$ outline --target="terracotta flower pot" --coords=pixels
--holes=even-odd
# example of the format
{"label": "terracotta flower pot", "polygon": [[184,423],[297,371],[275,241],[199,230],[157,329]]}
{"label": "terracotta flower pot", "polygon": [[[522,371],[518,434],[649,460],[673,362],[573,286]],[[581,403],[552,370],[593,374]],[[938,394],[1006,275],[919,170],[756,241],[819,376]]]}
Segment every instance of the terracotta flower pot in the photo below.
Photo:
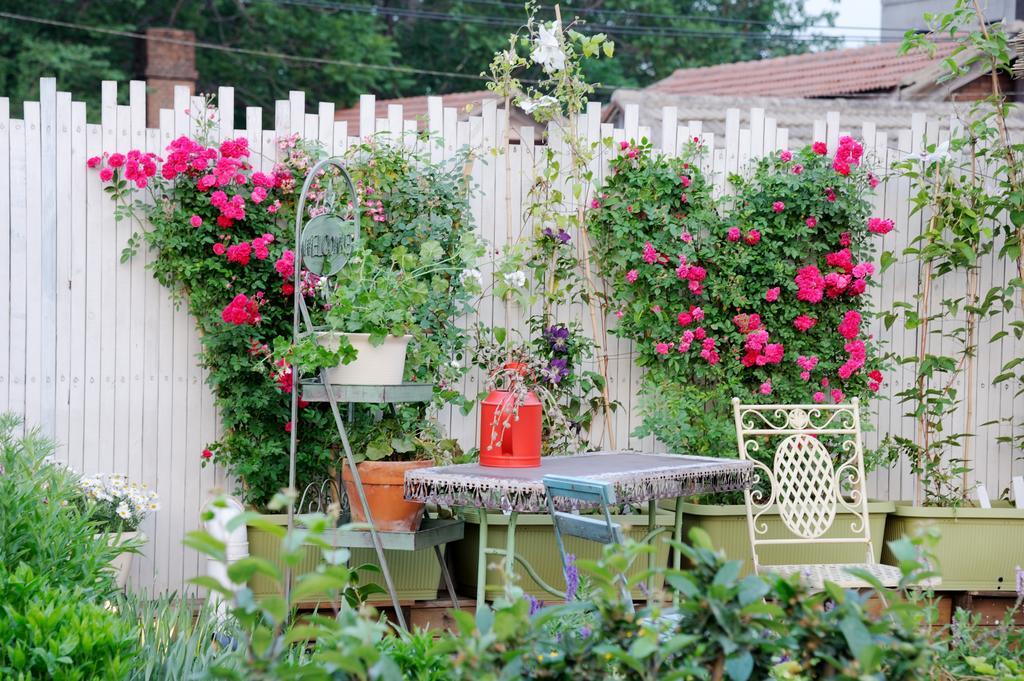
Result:
{"label": "terracotta flower pot", "polygon": [[[422,503],[406,501],[404,497],[404,473],[409,470],[433,466],[432,461],[365,461],[357,465],[365,494],[377,529],[386,532],[405,532],[418,530],[425,509]],[[349,467],[345,465],[343,471],[343,480],[349,500],[352,522],[365,523],[366,519]]]}

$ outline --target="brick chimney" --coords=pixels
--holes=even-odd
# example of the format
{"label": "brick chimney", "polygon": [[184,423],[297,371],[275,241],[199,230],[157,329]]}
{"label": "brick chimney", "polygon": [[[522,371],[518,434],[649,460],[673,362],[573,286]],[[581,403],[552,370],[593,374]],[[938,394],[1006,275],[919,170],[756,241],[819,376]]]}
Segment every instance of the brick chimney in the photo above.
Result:
{"label": "brick chimney", "polygon": [[189,88],[190,93],[194,93],[198,74],[195,68],[195,50],[193,45],[169,41],[195,41],[195,34],[191,31],[166,28],[150,28],[146,30],[145,57],[145,76],[148,84],[147,103],[147,126],[152,127],[159,127],[159,109],[173,107],[174,86],[184,85]]}

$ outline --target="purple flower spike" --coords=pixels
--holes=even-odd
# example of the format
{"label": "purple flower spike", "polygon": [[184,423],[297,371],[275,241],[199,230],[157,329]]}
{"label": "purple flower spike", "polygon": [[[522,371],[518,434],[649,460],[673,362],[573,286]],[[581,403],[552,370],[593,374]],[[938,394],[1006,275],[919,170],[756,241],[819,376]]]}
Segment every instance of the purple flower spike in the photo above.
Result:
{"label": "purple flower spike", "polygon": [[576,599],[577,593],[579,586],[579,572],[576,563],[576,557],[572,554],[567,554],[565,560],[566,597],[566,601],[571,601]]}

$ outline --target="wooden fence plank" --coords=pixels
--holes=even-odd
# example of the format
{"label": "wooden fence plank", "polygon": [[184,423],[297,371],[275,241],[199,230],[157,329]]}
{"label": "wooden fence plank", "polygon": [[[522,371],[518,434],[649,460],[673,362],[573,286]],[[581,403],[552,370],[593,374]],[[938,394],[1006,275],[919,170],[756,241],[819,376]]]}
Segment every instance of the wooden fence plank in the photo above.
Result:
{"label": "wooden fence plank", "polygon": [[71,348],[73,337],[71,327],[71,276],[72,182],[71,178],[74,166],[72,160],[72,141],[73,131],[71,94],[66,92],[57,92],[56,97],[55,134],[56,138],[54,178],[55,184],[54,206],[56,222],[53,226],[55,257],[55,300],[56,314],[54,326],[55,342],[55,365],[54,376],[55,422],[54,435],[61,460],[70,463],[70,449],[68,445],[70,430]]}
{"label": "wooden fence plank", "polygon": [[89,143],[86,120],[86,105],[81,102],[71,102],[71,127],[70,188],[71,200],[70,217],[70,250],[71,254],[70,291],[70,318],[69,419],[67,443],[69,464],[76,470],[83,471],[84,458],[86,373],[85,348],[89,341],[86,335],[87,302],[86,287],[88,274],[87,263],[87,223],[88,219],[87,180],[89,174],[98,175],[96,171],[91,171],[86,167]]}
{"label": "wooden fence plank", "polygon": [[[57,251],[57,230],[56,145],[57,141],[56,78],[40,78],[39,165],[39,253],[40,297],[37,303],[39,310],[40,347],[39,390],[39,416],[41,429],[52,436],[56,433],[57,279],[56,273]],[[58,455],[62,457],[66,453],[58,441]]]}
{"label": "wooden fence plank", "polygon": [[0,273],[0,413],[9,412],[9,393],[11,378],[11,276],[12,272],[11,251],[11,190],[14,179],[11,174],[11,127],[9,98],[0,97],[0,270],[7,274]]}
{"label": "wooden fence plank", "polygon": [[[41,115],[39,102],[26,102],[24,106],[25,113],[26,207],[26,336],[25,366],[26,370],[24,415],[27,427],[37,427],[41,425],[42,337],[42,299],[47,295],[42,290],[42,220],[40,179],[41,173]],[[52,287],[49,292],[52,296]]]}
{"label": "wooden fence plank", "polygon": [[27,190],[26,141],[25,124],[24,120],[10,120],[10,189],[9,193],[10,207],[10,276],[9,280],[10,310],[9,345],[10,359],[8,408],[16,414],[25,415],[25,407],[27,300],[26,286],[27,280]]}

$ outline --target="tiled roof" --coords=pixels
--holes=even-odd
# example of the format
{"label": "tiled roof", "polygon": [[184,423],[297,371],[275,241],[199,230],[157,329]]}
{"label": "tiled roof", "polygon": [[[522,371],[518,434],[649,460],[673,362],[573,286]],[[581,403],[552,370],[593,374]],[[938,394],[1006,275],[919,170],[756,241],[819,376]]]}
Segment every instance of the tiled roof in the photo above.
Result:
{"label": "tiled roof", "polygon": [[648,87],[648,91],[670,94],[693,94],[731,96],[750,95],[782,97],[816,97],[837,96],[896,88],[905,78],[949,54],[955,46],[953,42],[940,43],[934,58],[921,51],[899,55],[900,42],[876,45],[696,68],[682,69]]}
{"label": "tiled roof", "polygon": [[[376,110],[375,114],[377,118],[387,118],[389,105],[401,105],[403,109],[403,116],[404,120],[417,119],[420,130],[424,128],[427,114],[427,96],[416,96],[403,98],[383,100],[376,100]],[[442,96],[444,107],[454,107],[459,111],[460,119],[464,119],[467,113],[479,115],[482,103],[486,99],[500,99],[488,90],[477,91],[446,94]],[[349,134],[356,134],[359,123],[359,105],[349,108],[336,111],[335,116],[335,121],[347,121]]]}

